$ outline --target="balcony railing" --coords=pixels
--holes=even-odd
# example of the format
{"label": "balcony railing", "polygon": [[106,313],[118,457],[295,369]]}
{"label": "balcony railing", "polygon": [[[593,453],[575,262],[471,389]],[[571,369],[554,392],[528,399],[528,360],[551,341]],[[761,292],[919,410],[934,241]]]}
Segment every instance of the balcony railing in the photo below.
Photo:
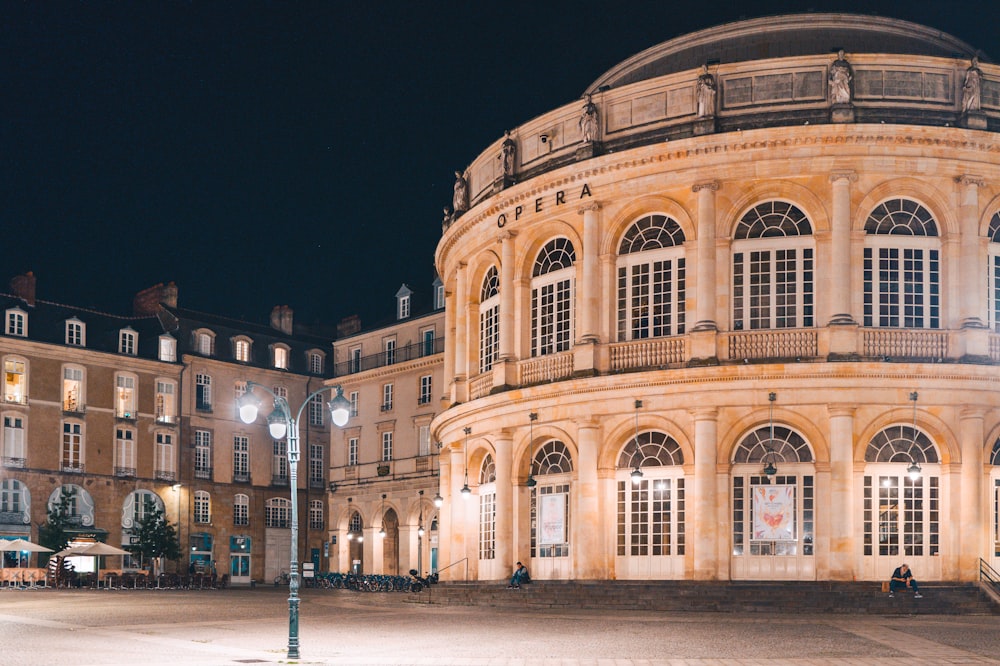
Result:
{"label": "balcony railing", "polygon": [[26,392],[9,392],[4,394],[4,402],[11,404],[15,404],[26,405],[28,402],[28,397]]}
{"label": "balcony railing", "polygon": [[686,337],[673,337],[669,338],[643,339],[610,345],[611,368],[612,372],[618,372],[641,368],[661,368],[673,364],[685,363],[686,359]]}
{"label": "balcony railing", "polygon": [[573,372],[573,352],[562,352],[557,354],[549,355],[523,360],[518,363],[518,376],[520,385],[529,385],[569,378]]}
{"label": "balcony railing", "polygon": [[251,483],[251,474],[247,471],[233,471],[233,483]]}
{"label": "balcony railing", "polygon": [[794,330],[740,331],[725,334],[728,340],[728,359],[737,361],[744,360],[814,358],[818,355],[818,332],[814,329],[796,329]]}
{"label": "balcony railing", "polygon": [[884,358],[940,360],[948,357],[948,332],[905,329],[865,329],[864,334],[864,355]]}
{"label": "balcony railing", "polygon": [[8,457],[4,456],[3,459],[3,463],[4,467],[11,468],[22,468],[26,467],[26,459],[18,457]]}
{"label": "balcony railing", "polygon": [[63,463],[60,468],[62,472],[69,473],[78,473],[83,474],[85,471],[85,467],[83,463],[69,464]]}
{"label": "balcony railing", "polygon": [[154,470],[154,479],[171,482],[176,482],[176,475],[174,471],[160,470]]}
{"label": "balcony railing", "polygon": [[493,385],[493,375],[492,371],[487,371],[471,379],[469,389],[471,398],[476,399],[490,395]]}
{"label": "balcony railing", "polygon": [[136,469],[133,467],[117,467],[117,465],[114,469],[114,475],[117,477],[127,477],[131,478],[136,476]]}
{"label": "balcony railing", "polygon": [[194,472],[194,477],[199,479],[212,480],[212,467],[195,467]]}
{"label": "balcony railing", "polygon": [[167,425],[173,425],[177,424],[178,420],[176,416],[168,414],[158,414],[155,418],[156,424]]}
{"label": "balcony railing", "polygon": [[0,524],[9,525],[20,525],[27,524],[30,522],[26,517],[24,512],[16,511],[4,511],[0,513]]}
{"label": "balcony railing", "polygon": [[989,339],[989,357],[995,362],[1000,362],[1000,334],[990,334]]}
{"label": "balcony railing", "polygon": [[271,486],[280,486],[287,487],[289,484],[289,477],[286,475],[272,475],[271,482]]}
{"label": "balcony railing", "polygon": [[63,410],[64,414],[78,416],[86,413],[86,406],[78,401],[73,400],[71,401],[64,401],[63,406]]}
{"label": "balcony railing", "polygon": [[309,487],[313,489],[323,489],[326,487],[326,483],[325,479],[321,478],[309,478]]}
{"label": "balcony railing", "polygon": [[334,376],[340,376],[352,374],[409,361],[444,352],[445,337],[434,338],[433,343],[427,342],[416,343],[356,359],[351,359],[334,365]]}

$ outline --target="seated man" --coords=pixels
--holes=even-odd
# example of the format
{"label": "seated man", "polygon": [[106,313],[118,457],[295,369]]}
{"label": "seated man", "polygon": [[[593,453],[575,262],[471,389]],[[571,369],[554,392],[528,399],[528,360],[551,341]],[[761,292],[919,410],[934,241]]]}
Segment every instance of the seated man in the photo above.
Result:
{"label": "seated man", "polygon": [[918,585],[907,564],[904,563],[894,570],[889,585],[889,597],[894,597],[894,594],[897,589],[904,589],[908,586],[912,587],[914,592],[914,598],[923,598],[919,591]]}
{"label": "seated man", "polygon": [[530,582],[530,577],[526,568],[519,560],[516,564],[516,569],[512,577],[508,586],[508,589],[514,589],[519,588],[522,583]]}

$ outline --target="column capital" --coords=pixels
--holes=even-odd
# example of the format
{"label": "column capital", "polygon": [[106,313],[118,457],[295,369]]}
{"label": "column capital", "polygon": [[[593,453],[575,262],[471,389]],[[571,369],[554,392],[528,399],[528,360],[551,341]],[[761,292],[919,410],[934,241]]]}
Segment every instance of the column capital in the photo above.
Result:
{"label": "column capital", "polygon": [[583,417],[573,420],[579,430],[590,429],[596,429],[600,428],[600,420],[594,417],[587,416],[589,417]]}
{"label": "column capital", "polygon": [[830,404],[827,406],[828,412],[830,417],[853,417],[857,409],[856,405],[842,404]]}
{"label": "column capital", "polygon": [[578,214],[583,215],[588,212],[596,212],[601,210],[602,206],[601,202],[597,201],[593,201],[582,205],[577,209]]}
{"label": "column capital", "polygon": [[692,186],[692,191],[697,193],[702,190],[708,190],[713,192],[718,190],[720,186],[719,180],[710,180],[698,183],[697,183]]}
{"label": "column capital", "polygon": [[985,180],[982,176],[969,174],[965,174],[955,177],[955,182],[961,185],[970,186],[983,187],[985,184]]}
{"label": "column capital", "polygon": [[858,179],[857,173],[851,170],[838,170],[830,173],[829,180],[832,183],[842,180],[845,180],[850,183],[856,182]]}
{"label": "column capital", "polygon": [[719,412],[718,408],[714,407],[699,407],[689,410],[695,421],[712,421],[717,420]]}
{"label": "column capital", "polygon": [[979,406],[964,406],[959,411],[959,419],[962,420],[975,419],[980,420],[984,419],[988,410],[986,408]]}
{"label": "column capital", "polygon": [[508,230],[504,230],[497,234],[497,242],[503,243],[503,242],[511,240],[517,236],[517,232]]}

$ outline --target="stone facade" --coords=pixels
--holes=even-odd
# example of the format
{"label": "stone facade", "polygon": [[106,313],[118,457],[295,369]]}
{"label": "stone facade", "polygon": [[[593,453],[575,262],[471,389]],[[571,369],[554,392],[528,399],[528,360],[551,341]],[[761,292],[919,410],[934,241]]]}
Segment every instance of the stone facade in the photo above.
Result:
{"label": "stone facade", "polygon": [[[969,63],[942,54],[976,51],[928,28],[880,18],[887,51],[846,52],[852,74],[850,104],[832,104],[826,82],[839,45],[794,41],[798,17],[776,17],[764,31],[799,44],[801,52],[764,60],[749,57],[711,66],[720,93],[710,125],[695,113],[695,85],[704,68],[671,68],[670,53],[685,53],[682,37],[618,67],[590,89],[602,122],[601,145],[581,154],[576,102],[510,131],[520,141],[515,185],[496,188],[495,144],[469,166],[470,207],[445,230],[435,258],[448,293],[444,372],[449,384],[448,409],[433,421],[433,438],[441,443],[441,565],[469,558],[471,578],[503,579],[515,560],[525,561],[536,579],[644,578],[837,580],[884,579],[904,560],[925,580],[974,580],[981,558],[1000,565],[995,516],[1000,500],[999,375],[1000,167],[996,145],[1000,108],[985,90],[1000,87],[1000,68],[980,61],[984,94],[974,125],[962,108],[962,82]],[[859,26],[872,18],[819,14],[815,21]],[[689,38],[710,53],[713,30]],[[716,36],[744,32],[755,26],[732,24]]]}

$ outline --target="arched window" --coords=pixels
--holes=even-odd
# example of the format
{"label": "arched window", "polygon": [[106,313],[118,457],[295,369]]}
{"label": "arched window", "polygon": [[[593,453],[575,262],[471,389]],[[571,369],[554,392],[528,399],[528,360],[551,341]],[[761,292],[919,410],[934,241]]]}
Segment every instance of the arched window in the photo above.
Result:
{"label": "arched window", "polygon": [[243,335],[232,338],[233,350],[233,356],[235,361],[245,363],[249,363],[251,360],[252,340],[248,337]]}
{"label": "arched window", "polygon": [[[570,484],[568,479],[538,479],[538,486],[531,488],[531,553],[533,557],[547,558],[568,557],[569,553],[570,518]],[[569,450],[563,442],[556,440],[549,440],[536,451],[531,463],[531,475],[535,477],[553,475],[567,475],[574,470]]]}
{"label": "arched window", "polygon": [[215,333],[208,329],[198,329],[192,333],[195,351],[200,355],[208,357],[212,356],[214,352]]}
{"label": "arched window", "polygon": [[734,232],[732,277],[733,283],[733,326],[735,330],[755,330],[781,328],[810,327],[814,325],[814,247],[811,224],[805,214],[793,204],[782,201],[769,201],[753,207],[741,217]]}
{"label": "arched window", "polygon": [[53,490],[48,499],[47,506],[48,511],[58,510],[63,497],[67,498],[66,513],[70,525],[88,527],[92,527],[94,523],[94,501],[88,491],[76,484],[65,484]]}
{"label": "arched window", "polygon": [[925,434],[906,425],[895,425],[881,431],[872,438],[865,451],[865,462],[938,463],[937,450],[933,443]]}
{"label": "arched window", "polygon": [[532,476],[569,473],[573,471],[572,458],[565,444],[557,440],[551,440],[545,444],[536,452],[532,461]]}
{"label": "arched window", "polygon": [[813,456],[810,448],[802,436],[786,427],[777,425],[772,428],[768,426],[760,428],[748,434],[734,451],[733,463],[764,463],[765,460],[776,463],[813,462]]}
{"label": "arched window", "polygon": [[9,518],[4,522],[30,525],[31,521],[30,513],[31,501],[30,492],[27,485],[16,479],[7,478],[0,482],[0,513],[5,514]]}
{"label": "arched window", "polygon": [[353,535],[361,535],[363,531],[363,522],[360,513],[355,511],[352,514],[349,521],[349,532]]}
{"label": "arched window", "polygon": [[621,241],[619,248],[617,294],[618,328],[619,341],[684,334],[685,330],[686,269],[683,245],[685,241],[684,232],[674,219],[658,214],[652,214],[639,219],[628,228]]}
{"label": "arched window", "polygon": [[896,198],[882,202],[870,213],[865,225],[866,243],[864,250],[864,327],[940,328],[940,246],[937,223],[929,211],[911,199]]}
{"label": "arched window", "polygon": [[496,471],[494,461],[491,454],[487,454],[484,459],[481,468],[479,481],[480,485],[484,484],[493,483],[496,481]]}
{"label": "arched window", "polygon": [[574,310],[573,306],[575,249],[567,238],[557,238],[548,242],[539,253],[533,266],[531,286],[531,356],[535,357],[569,350],[572,344]]}
{"label": "arched window", "polygon": [[491,266],[486,273],[480,292],[479,319],[479,341],[480,345],[479,362],[480,373],[486,372],[491,369],[497,357],[499,346],[499,315],[500,285],[499,272],[496,266]]}
{"label": "arched window", "polygon": [[1000,332],[1000,212],[996,212],[990,222],[988,234],[989,241],[988,258],[988,316],[990,329],[996,332]]}
{"label": "arched window", "polygon": [[233,522],[234,526],[247,526],[249,523],[249,497],[245,494],[239,493],[234,496],[233,509]]}
{"label": "arched window", "polygon": [[194,522],[198,524],[209,524],[211,521],[211,501],[210,494],[206,491],[200,490],[194,492]]}
{"label": "arched window", "polygon": [[[677,442],[665,433],[656,431],[647,431],[630,438],[620,452],[617,464],[617,543],[616,554],[620,557],[637,558],[685,555],[685,480],[680,467],[683,463],[683,454]],[[621,572],[630,577],[653,576],[657,577],[675,573],[664,567],[650,564],[632,566],[627,561],[621,563]],[[636,475],[635,470],[640,468],[646,470]]]}
{"label": "arched window", "polygon": [[989,464],[996,466],[1000,466],[1000,437],[994,444],[990,455]]}
{"label": "arched window", "polygon": [[480,469],[479,480],[480,528],[479,533],[479,560],[495,560],[496,514],[496,492],[495,488],[496,472],[494,461],[491,454],[486,454]]}
{"label": "arched window", "polygon": [[272,498],[265,501],[266,519],[266,527],[283,528],[288,528],[290,525],[290,513],[291,507],[290,500],[283,498]]}
{"label": "arched window", "polygon": [[648,466],[650,467],[678,465],[683,465],[683,455],[677,442],[672,438],[661,432],[649,431],[639,433],[637,437],[631,438],[622,450],[618,462],[618,467],[632,469]]}
{"label": "arched window", "polygon": [[156,494],[148,490],[136,490],[129,494],[123,503],[122,509],[121,526],[130,530],[139,526],[152,511],[154,507],[162,512],[164,508],[163,500]]}

